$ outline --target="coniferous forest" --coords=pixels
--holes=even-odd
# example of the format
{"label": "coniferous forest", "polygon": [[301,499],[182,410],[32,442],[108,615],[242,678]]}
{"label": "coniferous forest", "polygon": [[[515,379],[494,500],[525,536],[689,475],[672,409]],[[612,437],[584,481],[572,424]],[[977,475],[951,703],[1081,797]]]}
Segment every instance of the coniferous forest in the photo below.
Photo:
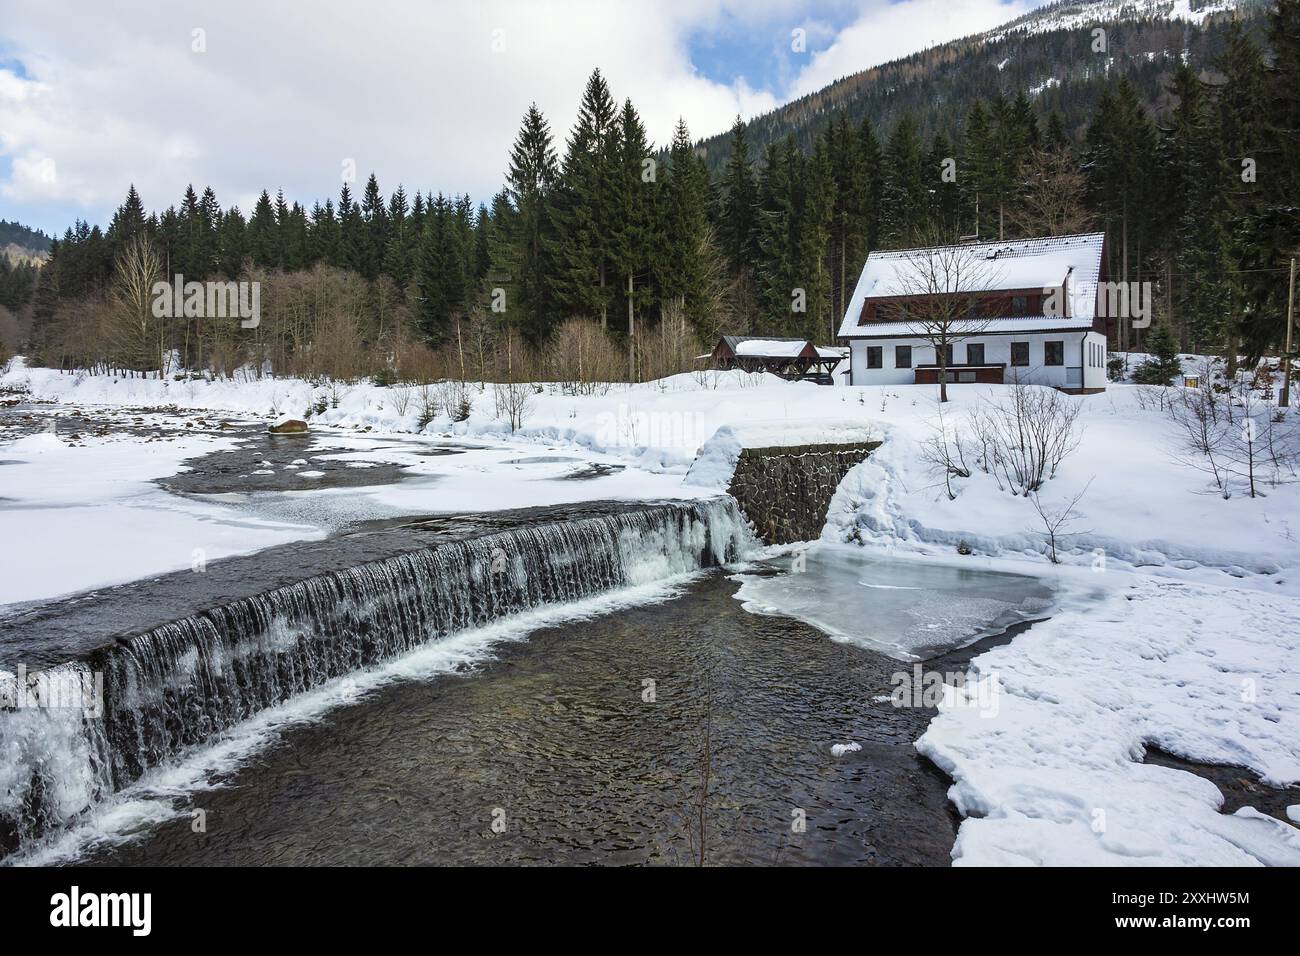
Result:
{"label": "coniferous forest", "polygon": [[[1282,346],[1289,258],[1300,255],[1300,0],[1281,0],[1260,18],[1217,24],[1214,44],[1151,64],[1139,74],[1116,70],[1088,78],[1086,97],[1064,82],[1029,94],[1009,70],[943,122],[917,97],[897,96],[880,123],[857,101],[800,101],[799,110],[818,121],[784,129],[772,116],[734,125],[725,138],[697,144],[683,119],[668,144],[651,143],[633,102],[618,99],[597,69],[587,81],[574,127],[565,135],[529,106],[506,162],[506,187],[490,199],[381,186],[374,175],[310,205],[264,190],[251,210],[223,206],[212,188],[188,188],[178,204],[154,212],[132,185],[106,228],[79,221],[53,242],[45,266],[0,264],[0,333],[36,361],[55,367],[147,371],[429,378],[454,374],[490,379],[601,374],[642,379],[685,369],[723,332],[799,336],[830,343],[867,252],[974,236],[995,239],[1105,229],[1111,279],[1153,283],[1157,328],[1182,349],[1252,359]],[[154,319],[138,289],[177,273],[189,280],[244,280],[261,282],[261,323],[253,330],[225,319]],[[1110,347],[1141,349],[1141,332]]]}

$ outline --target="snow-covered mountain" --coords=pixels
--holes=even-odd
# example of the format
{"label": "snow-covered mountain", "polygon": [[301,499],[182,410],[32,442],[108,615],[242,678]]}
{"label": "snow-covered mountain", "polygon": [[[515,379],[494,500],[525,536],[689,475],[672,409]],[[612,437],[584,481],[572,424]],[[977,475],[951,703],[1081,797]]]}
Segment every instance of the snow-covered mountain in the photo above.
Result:
{"label": "snow-covered mountain", "polygon": [[[832,117],[843,110],[854,124],[867,118],[884,134],[905,111],[913,114],[926,138],[937,132],[954,137],[973,101],[1003,95],[1013,98],[1022,92],[1031,97],[1041,116],[1058,112],[1067,130],[1077,133],[1086,127],[1104,85],[1119,76],[1126,76],[1152,105],[1158,102],[1171,66],[1182,59],[1197,67],[1209,65],[1221,48],[1224,31],[1234,19],[1258,34],[1271,0],[1058,0],[985,33],[952,41],[893,62],[862,70],[753,120],[747,125],[751,147],[759,158],[767,145],[792,135],[805,151]],[[728,156],[725,132],[701,141],[707,162],[714,167]],[[1099,25],[1106,29],[1106,54],[1099,59],[1091,30]]]}
{"label": "snow-covered mountain", "polygon": [[1073,29],[1110,22],[1149,20],[1178,20],[1198,26],[1212,15],[1226,13],[1252,4],[1252,0],[1060,0],[1037,9],[983,35],[986,41],[998,40],[1017,32],[1027,35],[1057,30]]}

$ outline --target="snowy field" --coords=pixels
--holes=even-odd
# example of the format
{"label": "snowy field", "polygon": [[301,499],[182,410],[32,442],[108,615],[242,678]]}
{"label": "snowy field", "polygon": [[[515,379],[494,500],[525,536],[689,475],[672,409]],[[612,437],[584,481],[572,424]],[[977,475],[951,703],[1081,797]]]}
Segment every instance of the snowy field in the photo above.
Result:
{"label": "snowy field", "polygon": [[[420,430],[416,395],[366,384],[331,387],[284,379],[210,383],[115,379],[26,368],[17,360],[0,379],[0,386],[58,406],[171,408],[263,422],[325,406],[309,419],[315,434],[354,441],[357,464],[411,456],[411,478],[394,484],[320,492],[407,513],[520,507],[566,499],[695,497],[724,489],[740,447],[871,438],[885,444],[846,477],[832,503],[819,551],[855,543],[877,557],[898,556],[1057,578],[1059,604],[1053,617],[975,660],[974,669],[998,690],[996,712],[952,701],[917,745],[954,779],[951,798],[966,817],[953,853],[960,864],[1300,864],[1300,829],[1247,809],[1225,816],[1216,786],[1190,773],[1140,762],[1146,743],[1194,761],[1242,766],[1276,786],[1300,782],[1300,487],[1286,474],[1259,482],[1260,497],[1219,495],[1206,473],[1188,464],[1174,422],[1142,389],[1124,384],[1079,400],[1080,443],[1039,495],[1045,508],[1058,508],[1083,491],[1060,549],[1061,566],[1049,565],[1041,520],[1030,501],[1010,494],[979,469],[954,482],[954,500],[921,453],[938,420],[934,386],[830,388],[741,373],[706,373],[570,396],[549,385],[535,393],[517,433],[496,412],[492,388],[471,391],[470,417],[455,423],[441,413]],[[222,502],[177,498],[151,484],[185,459],[231,439],[190,437],[152,445],[33,436],[0,448],[0,474],[0,538],[22,544],[3,549],[4,602],[61,594],[44,583],[65,564],[72,590],[187,566],[197,539],[215,556],[324,533],[318,523],[256,517]],[[1008,395],[1002,386],[950,385],[949,423]],[[474,445],[474,452],[443,458],[420,457],[420,442],[454,441]],[[612,470],[588,481],[560,481],[567,468],[597,462]],[[577,461],[543,463],[544,473],[509,461],[571,456]],[[114,575],[102,581],[103,553],[113,554]]]}

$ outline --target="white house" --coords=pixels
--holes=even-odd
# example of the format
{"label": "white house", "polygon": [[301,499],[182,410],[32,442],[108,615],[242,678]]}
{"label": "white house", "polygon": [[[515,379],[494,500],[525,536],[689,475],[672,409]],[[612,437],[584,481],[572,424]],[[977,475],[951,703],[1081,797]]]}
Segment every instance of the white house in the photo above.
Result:
{"label": "white house", "polygon": [[[1106,326],[1098,296],[1104,279],[1104,233],[965,244],[935,249],[881,251],[869,254],[838,333],[850,345],[850,381],[853,385],[935,383],[939,379],[935,341],[948,341],[947,382],[1038,383],[1078,392],[1102,391],[1106,386]],[[960,296],[964,317],[935,321],[935,300],[956,301]]]}

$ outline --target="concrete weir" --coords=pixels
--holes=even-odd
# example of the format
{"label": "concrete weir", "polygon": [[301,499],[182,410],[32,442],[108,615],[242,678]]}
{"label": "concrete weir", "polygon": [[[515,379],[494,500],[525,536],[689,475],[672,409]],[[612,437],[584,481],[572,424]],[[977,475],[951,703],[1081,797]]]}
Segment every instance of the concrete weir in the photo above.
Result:
{"label": "concrete weir", "polygon": [[565,603],[734,561],[748,548],[749,532],[733,500],[720,496],[713,499],[638,503],[588,503],[568,517],[477,520],[474,527],[381,532],[216,562],[201,575],[185,572],[84,595],[0,621],[0,860],[65,827],[152,769],[289,698],[446,637],[537,608]]}
{"label": "concrete weir", "polygon": [[789,446],[748,447],[741,450],[729,488],[744,515],[754,524],[757,533],[766,544],[784,544],[820,538],[830,502],[838,486],[849,470],[866,459],[882,443],[876,440],[859,442]]}

